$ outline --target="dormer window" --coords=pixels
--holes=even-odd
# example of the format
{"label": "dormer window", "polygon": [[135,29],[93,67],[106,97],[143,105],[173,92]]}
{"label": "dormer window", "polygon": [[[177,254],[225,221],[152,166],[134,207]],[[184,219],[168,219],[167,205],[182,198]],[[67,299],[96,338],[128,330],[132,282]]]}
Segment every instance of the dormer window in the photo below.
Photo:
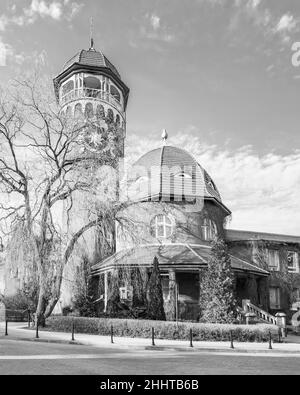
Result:
{"label": "dormer window", "polygon": [[174,175],[175,178],[192,179],[192,176],[189,174],[184,172],[180,172]]}
{"label": "dormer window", "polygon": [[217,227],[215,222],[210,219],[206,218],[205,218],[203,222],[202,229],[202,235],[204,240],[206,241],[210,241],[214,240],[217,236]]}
{"label": "dormer window", "polygon": [[174,222],[170,216],[164,215],[157,215],[152,221],[151,227],[152,229],[152,233],[156,239],[165,239],[169,238],[173,234],[174,226]]}
{"label": "dormer window", "polygon": [[216,188],[213,182],[211,181],[209,181],[208,184],[208,186],[212,188],[214,190],[216,190]]}

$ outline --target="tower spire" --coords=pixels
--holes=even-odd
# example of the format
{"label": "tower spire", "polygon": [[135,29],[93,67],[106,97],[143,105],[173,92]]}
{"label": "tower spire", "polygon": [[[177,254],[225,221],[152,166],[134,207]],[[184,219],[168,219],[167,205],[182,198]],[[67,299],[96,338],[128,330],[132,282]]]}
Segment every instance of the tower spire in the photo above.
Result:
{"label": "tower spire", "polygon": [[94,47],[93,31],[93,17],[91,17],[90,20],[90,46],[89,50],[95,50]]}

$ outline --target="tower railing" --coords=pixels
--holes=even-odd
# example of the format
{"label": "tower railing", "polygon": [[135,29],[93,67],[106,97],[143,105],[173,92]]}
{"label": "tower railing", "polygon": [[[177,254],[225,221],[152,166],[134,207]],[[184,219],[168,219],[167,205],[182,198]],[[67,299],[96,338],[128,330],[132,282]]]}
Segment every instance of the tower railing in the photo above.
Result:
{"label": "tower railing", "polygon": [[84,87],[86,88],[78,88],[71,91],[62,96],[61,95],[60,101],[61,105],[64,105],[71,101],[76,100],[83,98],[88,99],[96,99],[104,101],[110,103],[120,111],[123,111],[123,107],[121,103],[110,93],[106,91],[97,89],[88,88]]}

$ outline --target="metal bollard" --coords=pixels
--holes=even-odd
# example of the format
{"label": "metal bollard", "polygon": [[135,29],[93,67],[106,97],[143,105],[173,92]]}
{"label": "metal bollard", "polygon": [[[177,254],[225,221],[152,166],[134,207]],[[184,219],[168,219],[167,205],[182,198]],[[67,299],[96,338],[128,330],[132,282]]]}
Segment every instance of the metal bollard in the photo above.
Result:
{"label": "metal bollard", "polygon": [[272,348],[272,338],[271,331],[269,331],[269,347],[270,351]]}
{"label": "metal bollard", "polygon": [[30,316],[31,313],[29,308],[28,310],[28,328],[30,328],[31,318],[31,314]]}
{"label": "metal bollard", "polygon": [[233,340],[233,334],[231,329],[230,334],[230,348],[233,349],[234,349]]}
{"label": "metal bollard", "polygon": [[191,328],[190,330],[190,346],[192,349],[193,345],[193,332]]}
{"label": "metal bollard", "polygon": [[75,323],[73,318],[72,325],[72,336],[71,340],[74,341],[75,340],[74,336],[75,332]]}
{"label": "metal bollard", "polygon": [[111,325],[111,343],[113,344],[114,343],[113,338],[113,325]]}
{"label": "metal bollard", "polygon": [[152,346],[155,346],[155,332],[153,326],[152,329]]}
{"label": "metal bollard", "polygon": [[38,321],[36,318],[36,334],[35,338],[39,338],[38,327]]}
{"label": "metal bollard", "polygon": [[6,320],[5,323],[5,336],[8,336],[8,320]]}

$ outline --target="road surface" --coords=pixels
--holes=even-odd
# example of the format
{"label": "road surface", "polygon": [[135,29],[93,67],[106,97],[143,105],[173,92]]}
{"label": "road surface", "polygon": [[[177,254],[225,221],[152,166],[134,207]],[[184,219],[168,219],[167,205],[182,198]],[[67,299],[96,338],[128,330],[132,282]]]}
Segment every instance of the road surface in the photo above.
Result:
{"label": "road surface", "polygon": [[277,356],[260,355],[254,356],[225,353],[209,353],[174,351],[131,350],[114,348],[102,348],[68,344],[42,343],[23,341],[10,340],[6,338],[0,338],[0,374],[5,375],[19,374],[24,375],[40,374],[91,375],[131,375],[140,374],[147,375],[151,374],[160,375],[202,375],[221,374],[228,375],[235,374],[258,375],[266,374],[273,375],[300,374],[300,357],[287,355]]}

